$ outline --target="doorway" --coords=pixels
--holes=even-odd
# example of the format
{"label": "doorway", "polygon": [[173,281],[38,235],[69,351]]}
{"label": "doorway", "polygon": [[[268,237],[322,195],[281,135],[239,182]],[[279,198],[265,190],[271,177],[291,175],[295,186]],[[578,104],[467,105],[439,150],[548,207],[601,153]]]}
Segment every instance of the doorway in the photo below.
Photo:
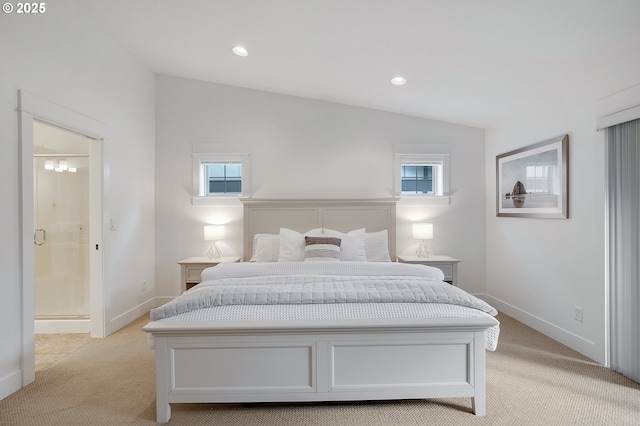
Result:
{"label": "doorway", "polygon": [[35,301],[35,334],[72,333],[90,333],[90,326],[89,232],[90,228],[89,202],[90,188],[90,145],[93,138],[34,119],[33,128],[34,211]]}
{"label": "doorway", "polygon": [[20,193],[21,213],[20,236],[22,296],[22,316],[21,320],[22,336],[21,366],[23,387],[35,381],[35,307],[36,303],[35,274],[36,269],[34,235],[39,243],[44,236],[34,233],[35,204],[34,133],[38,134],[37,122],[85,136],[89,146],[88,165],[89,183],[89,228],[88,233],[89,251],[87,255],[89,263],[89,326],[91,337],[105,337],[105,315],[103,277],[103,255],[102,240],[103,236],[102,205],[103,183],[102,146],[107,134],[108,127],[103,123],[71,109],[20,89],[18,93],[18,108],[20,151]]}

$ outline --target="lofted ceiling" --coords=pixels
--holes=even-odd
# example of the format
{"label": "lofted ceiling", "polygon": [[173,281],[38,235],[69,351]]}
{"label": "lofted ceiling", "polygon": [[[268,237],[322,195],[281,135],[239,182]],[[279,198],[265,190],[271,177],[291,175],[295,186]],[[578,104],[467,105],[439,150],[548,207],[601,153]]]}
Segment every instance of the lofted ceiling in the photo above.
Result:
{"label": "lofted ceiling", "polygon": [[[237,0],[83,0],[93,18],[144,63],[157,73],[352,105],[486,128],[504,119],[530,99],[544,99],[576,80],[594,74],[607,62],[640,50],[640,0]],[[247,57],[237,57],[230,49],[235,45],[243,45],[250,52]],[[390,78],[403,75],[409,81],[403,86],[390,85]]]}

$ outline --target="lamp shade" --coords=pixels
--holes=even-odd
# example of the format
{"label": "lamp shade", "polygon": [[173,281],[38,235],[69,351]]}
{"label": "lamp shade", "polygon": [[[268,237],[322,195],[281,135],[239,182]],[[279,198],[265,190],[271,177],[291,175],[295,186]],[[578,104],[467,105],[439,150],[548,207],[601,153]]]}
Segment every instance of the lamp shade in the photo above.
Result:
{"label": "lamp shade", "polygon": [[225,234],[223,225],[204,225],[204,241],[218,241],[223,239]]}
{"label": "lamp shade", "polygon": [[414,223],[413,226],[413,238],[421,240],[432,239],[433,237],[433,223]]}

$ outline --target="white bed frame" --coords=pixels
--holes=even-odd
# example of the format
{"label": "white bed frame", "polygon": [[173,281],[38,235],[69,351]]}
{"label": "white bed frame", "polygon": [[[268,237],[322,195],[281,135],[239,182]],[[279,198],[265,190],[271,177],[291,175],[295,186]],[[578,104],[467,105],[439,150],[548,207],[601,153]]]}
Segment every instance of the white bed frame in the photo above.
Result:
{"label": "white bed frame", "polygon": [[[176,323],[158,321],[147,324],[143,329],[154,336],[156,360],[157,422],[166,423],[171,415],[171,403],[224,403],[374,400],[453,397],[472,397],[472,411],[479,416],[486,414],[485,375],[485,330],[498,323],[492,318],[439,318],[379,320],[342,320],[202,322]],[[355,200],[251,200],[244,200],[245,258],[250,258],[252,237],[255,233],[277,233],[281,225],[303,232],[321,226],[341,231],[365,227],[370,231],[389,229],[390,254],[395,258],[395,199]]]}

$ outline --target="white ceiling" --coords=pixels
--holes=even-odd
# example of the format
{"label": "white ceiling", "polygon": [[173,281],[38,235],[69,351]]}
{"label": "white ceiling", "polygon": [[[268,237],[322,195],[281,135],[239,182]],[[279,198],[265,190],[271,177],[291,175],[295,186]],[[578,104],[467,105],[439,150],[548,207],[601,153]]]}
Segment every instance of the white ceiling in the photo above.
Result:
{"label": "white ceiling", "polygon": [[[86,5],[97,21],[154,71],[158,73],[323,100],[488,128],[503,119],[530,99],[541,99],[578,79],[594,74],[611,59],[640,51],[640,0],[187,0],[92,0]],[[247,47],[250,56],[243,58],[234,55],[230,49],[237,44]],[[397,73],[408,78],[407,86],[397,87],[388,82]]]}

